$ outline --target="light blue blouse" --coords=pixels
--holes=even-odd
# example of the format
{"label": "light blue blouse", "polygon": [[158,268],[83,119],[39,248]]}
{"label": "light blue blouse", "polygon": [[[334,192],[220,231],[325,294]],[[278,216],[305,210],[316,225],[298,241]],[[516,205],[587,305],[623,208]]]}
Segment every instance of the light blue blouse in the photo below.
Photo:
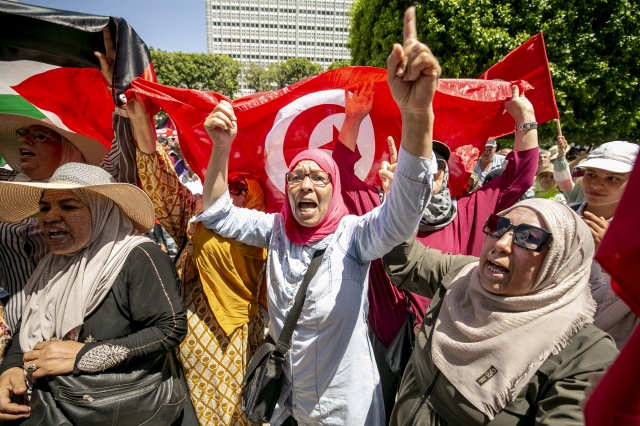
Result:
{"label": "light blue blouse", "polygon": [[234,207],[227,192],[196,219],[222,236],[268,249],[267,272],[269,320],[269,332],[276,342],[315,250],[326,248],[323,260],[308,288],[304,305],[292,338],[292,345],[286,357],[285,368],[286,382],[270,424],[279,425],[292,414],[300,425],[365,425],[369,426],[384,425],[384,407],[377,369],[367,333],[367,288],[369,264],[415,234],[423,211],[431,196],[432,176],[437,170],[436,162],[414,156],[401,148],[392,188],[385,203],[363,216],[348,215],[342,219],[336,232],[316,243],[308,245],[294,244],[286,237],[283,216]]}

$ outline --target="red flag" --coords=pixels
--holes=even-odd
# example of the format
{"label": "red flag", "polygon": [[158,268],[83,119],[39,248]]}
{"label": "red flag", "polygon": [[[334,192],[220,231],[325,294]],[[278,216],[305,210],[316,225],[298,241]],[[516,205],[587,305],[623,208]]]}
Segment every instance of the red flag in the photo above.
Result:
{"label": "red flag", "polygon": [[[238,121],[239,130],[231,152],[230,169],[249,172],[261,179],[267,192],[267,211],[279,211],[283,199],[284,175],[288,165],[297,153],[310,147],[332,150],[344,119],[344,90],[351,90],[364,83],[373,82],[375,94],[372,111],[362,122],[357,143],[363,158],[356,164],[356,174],[367,183],[379,184],[377,173],[382,160],[388,159],[386,137],[392,135],[399,145],[401,133],[401,116],[388,88],[385,69],[369,67],[346,67],[325,72],[278,91],[254,94],[232,101]],[[434,99],[435,119],[434,138],[448,142],[452,149],[469,143],[480,148],[493,133],[494,123],[502,114],[505,100],[511,97],[511,83],[497,81],[441,79]],[[167,112],[176,125],[182,149],[187,161],[203,179],[211,150],[211,143],[203,127],[204,120],[220,100],[227,98],[217,93],[173,88],[135,78],[131,89],[148,97],[151,103]],[[520,82],[521,91],[530,87],[524,82]],[[459,123],[464,116],[464,124]]]}
{"label": "red flag", "polygon": [[[538,123],[544,123],[559,117],[543,35],[539,33],[517,48],[509,53],[500,61],[494,65],[479,78],[485,80],[495,80],[511,82],[522,80],[530,84],[532,88],[525,93],[533,105]],[[479,151],[474,149],[473,144],[453,151],[449,164],[452,170],[450,174],[453,180],[452,195],[462,195],[455,188],[463,188],[468,182],[471,174],[477,162]],[[497,138],[514,132],[514,120],[507,112],[496,118],[492,124],[493,130],[491,137]],[[446,139],[442,142],[450,143]]]}
{"label": "red flag", "polygon": [[[525,94],[533,105],[538,123],[544,123],[559,118],[559,113],[557,108],[543,34],[539,33],[508,54],[500,61],[483,74],[479,79],[492,80],[515,81],[522,80],[527,81],[533,88]],[[495,137],[502,136],[513,132],[514,123],[511,117],[507,115],[495,123]]]}

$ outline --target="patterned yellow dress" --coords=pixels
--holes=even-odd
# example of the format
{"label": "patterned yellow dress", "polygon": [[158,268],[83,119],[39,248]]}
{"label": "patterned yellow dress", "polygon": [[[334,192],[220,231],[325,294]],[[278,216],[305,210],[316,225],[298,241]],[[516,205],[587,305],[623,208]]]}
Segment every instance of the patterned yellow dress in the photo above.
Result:
{"label": "patterned yellow dress", "polygon": [[152,200],[158,221],[169,232],[179,248],[185,244],[176,263],[181,280],[184,302],[187,308],[188,334],[180,348],[179,357],[185,370],[191,397],[200,425],[254,425],[245,419],[240,407],[241,384],[248,362],[264,336],[264,320],[259,312],[257,297],[263,281],[263,271],[267,251],[222,238],[199,224],[189,224],[189,220],[196,212],[196,198],[179,180],[166,154],[161,149],[150,155],[137,151],[138,172],[143,189]]}

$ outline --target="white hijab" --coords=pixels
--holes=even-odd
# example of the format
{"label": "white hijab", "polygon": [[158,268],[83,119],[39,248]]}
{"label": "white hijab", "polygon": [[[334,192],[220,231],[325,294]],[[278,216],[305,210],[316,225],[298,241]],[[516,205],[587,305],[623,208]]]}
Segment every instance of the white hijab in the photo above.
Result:
{"label": "white hijab", "polygon": [[595,307],[589,288],[589,277],[594,248],[593,239],[587,225],[568,207],[552,200],[528,199],[500,213],[502,215],[518,207],[528,208],[540,214],[553,234],[553,239],[536,281],[528,294],[521,296],[500,296],[486,291],[480,284],[480,275],[477,262],[470,264],[460,272],[445,295],[433,334],[432,355],[434,363],[462,395],[472,404],[491,419],[513,400],[550,355],[557,354],[584,325],[593,322]]}
{"label": "white hijab", "polygon": [[26,305],[23,314],[20,335],[20,344],[23,352],[31,351],[38,342],[51,340],[54,336],[60,340],[77,340],[81,326],[88,315],[95,311],[107,295],[124,264],[131,250],[138,245],[150,240],[139,233],[128,218],[113,201],[106,197],[87,190],[71,190],[90,209],[92,221],[92,235],[88,244],[77,252],[70,255],[49,253],[40,262],[25,287]]}

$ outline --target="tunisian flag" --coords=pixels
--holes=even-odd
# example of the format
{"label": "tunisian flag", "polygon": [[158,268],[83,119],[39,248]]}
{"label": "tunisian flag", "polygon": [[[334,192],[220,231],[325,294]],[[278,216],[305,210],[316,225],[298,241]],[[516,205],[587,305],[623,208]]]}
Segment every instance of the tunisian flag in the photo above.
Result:
{"label": "tunisian flag", "polygon": [[[640,208],[640,164],[636,162],[623,195],[610,226],[600,246],[595,258],[612,277],[612,286],[615,292],[629,305],[636,315],[640,317],[640,282],[636,265],[640,251],[640,218],[637,213]],[[586,425],[600,425],[607,424],[625,426],[640,425],[640,390],[636,378],[640,377],[640,326],[633,333],[616,360],[591,396],[585,409]]]}
{"label": "tunisian flag", "polygon": [[[262,180],[267,191],[267,211],[279,211],[283,199],[284,175],[290,162],[300,151],[310,148],[320,148],[332,150],[345,117],[344,101],[345,93],[364,83],[373,82],[375,95],[371,112],[362,122],[357,142],[362,158],[356,165],[356,175],[369,184],[379,184],[377,174],[382,160],[389,160],[386,136],[393,136],[398,146],[401,138],[401,115],[388,87],[385,69],[369,67],[346,67],[325,72],[277,91],[254,94],[231,101],[238,119],[238,134],[231,149],[230,170],[240,170],[251,173]],[[434,138],[446,141],[454,149],[466,143],[480,148],[493,133],[493,123],[502,114],[505,100],[511,98],[511,83],[499,81],[441,79],[434,99],[435,119]],[[211,142],[203,127],[204,120],[219,101],[227,98],[217,93],[173,88],[135,78],[132,91],[145,95],[153,105],[166,111],[176,125],[182,149],[187,160],[199,176],[203,179],[211,150]],[[518,82],[522,91],[531,88],[526,82]]]}
{"label": "tunisian flag", "polygon": [[[100,142],[104,147],[104,153],[109,149],[113,138],[112,117],[115,102],[120,104],[122,94],[128,89],[133,78],[139,76],[156,81],[147,47],[124,19],[57,10],[0,0],[0,112],[18,114],[51,121],[63,129],[88,136]],[[112,82],[107,82],[101,72],[99,61],[94,55],[94,51],[106,52],[103,32],[104,28],[109,28],[116,52]]]}

